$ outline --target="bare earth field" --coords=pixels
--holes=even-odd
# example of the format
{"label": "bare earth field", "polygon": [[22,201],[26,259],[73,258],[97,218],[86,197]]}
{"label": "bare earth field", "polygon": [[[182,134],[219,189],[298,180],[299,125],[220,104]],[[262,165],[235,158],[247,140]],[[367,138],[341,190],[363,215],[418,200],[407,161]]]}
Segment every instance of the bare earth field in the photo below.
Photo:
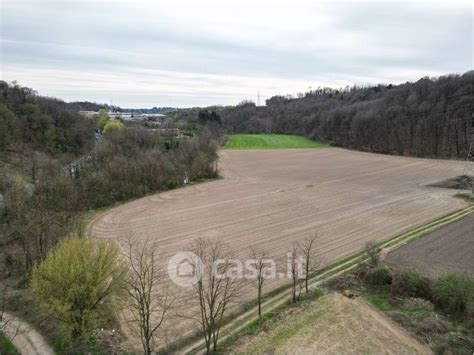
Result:
{"label": "bare earth field", "polygon": [[389,253],[385,261],[395,268],[413,268],[426,275],[432,277],[436,277],[449,272],[465,273],[474,278],[474,215],[469,215],[463,219],[448,225],[424,237],[403,246]]}
{"label": "bare earth field", "polygon": [[331,293],[303,307],[289,309],[286,314],[273,321],[256,335],[243,337],[230,349],[230,353],[243,354],[311,354],[349,354],[432,354],[431,350],[414,339],[403,329],[386,316],[375,309],[365,301],[360,299],[349,299],[339,294]]}
{"label": "bare earth field", "polygon": [[[275,257],[283,256],[291,244],[318,231],[318,249],[322,259],[327,263],[348,255],[362,248],[366,241],[387,239],[466,206],[464,201],[452,197],[457,190],[427,186],[462,174],[464,163],[456,161],[419,159],[379,155],[332,148],[318,149],[221,151],[221,171],[224,179],[157,194],[125,204],[97,216],[88,227],[93,237],[116,240],[131,234],[137,239],[152,238],[160,242],[164,262],[178,251],[185,250],[195,237],[207,237],[222,241],[235,249],[240,257],[245,258],[251,246],[265,249]],[[168,327],[167,341],[174,339],[197,327],[176,318]],[[250,287],[244,291],[244,300],[254,299],[255,290]],[[289,280],[275,280],[266,284],[267,291]]]}

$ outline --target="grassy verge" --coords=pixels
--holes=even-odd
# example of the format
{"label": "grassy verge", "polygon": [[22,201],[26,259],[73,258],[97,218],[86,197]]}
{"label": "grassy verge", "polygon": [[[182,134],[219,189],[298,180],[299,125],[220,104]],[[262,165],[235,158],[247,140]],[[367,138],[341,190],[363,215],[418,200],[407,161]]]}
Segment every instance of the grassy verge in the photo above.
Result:
{"label": "grassy verge", "polygon": [[10,355],[14,355],[18,354],[19,355],[20,353],[17,349],[12,343],[5,335],[0,332],[0,354]]}
{"label": "grassy verge", "polygon": [[363,282],[358,288],[360,296],[365,299],[379,310],[388,316],[407,330],[420,341],[428,345],[437,353],[442,354],[446,353],[453,354],[472,354],[474,347],[474,325],[467,322],[462,322],[450,316],[439,311],[427,302],[421,302],[417,299],[406,297],[393,297],[390,292],[390,285],[373,286]]}
{"label": "grassy verge", "polygon": [[329,145],[324,143],[312,141],[304,137],[300,136],[277,134],[237,134],[229,136],[229,141],[225,147],[225,149],[233,150],[258,149],[289,149],[312,148],[318,148],[329,147]]}
{"label": "grassy verge", "polygon": [[470,203],[474,203],[474,197],[469,193],[459,193],[455,195],[455,197],[460,198]]}
{"label": "grassy verge", "polygon": [[[282,304],[268,312],[263,314],[262,317],[255,320],[250,323],[245,327],[237,332],[228,337],[223,341],[219,345],[220,350],[225,352],[230,347],[238,340],[244,336],[252,335],[257,333],[269,322],[273,320],[283,312],[291,308],[304,308],[311,302],[316,300],[325,294],[325,290],[318,288],[319,289],[311,290],[309,294],[302,294],[298,303],[292,303],[288,300]],[[286,334],[281,335],[285,336]]]}

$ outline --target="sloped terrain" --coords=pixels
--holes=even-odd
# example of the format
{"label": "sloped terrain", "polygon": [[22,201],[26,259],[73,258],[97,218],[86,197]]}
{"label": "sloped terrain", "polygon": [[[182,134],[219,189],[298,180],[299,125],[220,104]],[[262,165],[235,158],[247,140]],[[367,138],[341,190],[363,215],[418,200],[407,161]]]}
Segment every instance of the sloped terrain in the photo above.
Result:
{"label": "sloped terrain", "polygon": [[247,336],[240,339],[230,351],[234,353],[257,354],[266,354],[270,353],[283,354],[313,353],[336,354],[430,354],[431,350],[414,339],[405,331],[388,318],[361,299],[350,299],[338,294],[331,293],[323,296],[319,299],[310,303],[290,310],[286,315],[266,324],[263,330],[253,336]]}
{"label": "sloped terrain", "polygon": [[[177,251],[186,250],[195,237],[207,237],[224,242],[236,251],[238,258],[248,258],[250,246],[265,249],[274,257],[283,257],[292,243],[317,232],[319,237],[317,244],[318,253],[325,264],[361,249],[366,241],[387,239],[466,206],[464,201],[452,197],[457,190],[432,187],[428,185],[463,174],[464,162],[456,161],[420,159],[372,154],[333,148],[315,149],[239,151],[222,151],[220,164],[224,179],[157,194],[128,203],[98,215],[89,226],[89,232],[93,237],[115,240],[129,236],[139,239],[150,238],[159,241],[161,256],[165,264]],[[168,319],[165,337],[168,342],[187,334],[197,327],[182,318]],[[243,301],[256,298],[256,291],[250,286],[243,290]],[[266,291],[288,282],[285,278],[266,282]],[[184,309],[191,309],[183,300]],[[190,292],[183,292],[185,298]]]}

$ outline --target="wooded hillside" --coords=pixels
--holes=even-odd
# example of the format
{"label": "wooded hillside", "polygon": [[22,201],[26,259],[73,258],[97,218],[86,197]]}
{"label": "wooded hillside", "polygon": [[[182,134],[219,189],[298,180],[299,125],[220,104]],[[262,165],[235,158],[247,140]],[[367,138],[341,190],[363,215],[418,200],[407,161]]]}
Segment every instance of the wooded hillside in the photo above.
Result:
{"label": "wooded hillside", "polygon": [[32,89],[15,84],[9,84],[0,80],[0,153],[9,150],[14,150],[23,155],[30,151],[38,151],[55,156],[66,154],[76,156],[82,154],[93,146],[95,123],[79,115],[75,106],[58,99],[40,96]]}
{"label": "wooded hillside", "polygon": [[382,85],[361,88],[349,87],[339,90],[328,88],[320,88],[294,98],[287,96],[275,96],[266,101],[266,107],[257,107],[252,103],[244,103],[236,107],[223,109],[220,113],[224,125],[231,132],[264,133],[279,133],[303,135],[313,139],[328,141],[338,146],[373,152],[424,157],[448,157],[465,158],[470,142],[470,134],[473,124],[474,82],[474,70],[461,75],[444,76],[434,79],[424,78],[414,83],[406,83],[398,86]]}

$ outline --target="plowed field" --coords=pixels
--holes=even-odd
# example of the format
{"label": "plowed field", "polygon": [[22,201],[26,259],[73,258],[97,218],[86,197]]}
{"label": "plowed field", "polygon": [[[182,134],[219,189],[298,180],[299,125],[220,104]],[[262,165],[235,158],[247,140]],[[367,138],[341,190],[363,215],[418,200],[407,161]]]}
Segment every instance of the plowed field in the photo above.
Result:
{"label": "plowed field", "polygon": [[[224,179],[191,186],[146,197],[120,206],[97,216],[89,226],[89,232],[94,237],[114,240],[129,235],[139,238],[152,238],[158,241],[165,262],[178,251],[184,250],[195,237],[207,237],[219,240],[234,248],[242,259],[248,255],[250,246],[266,249],[273,257],[284,255],[291,243],[318,232],[318,253],[326,263],[361,249],[366,241],[386,239],[467,206],[462,200],[451,197],[458,191],[428,186],[443,180],[462,175],[464,162],[456,161],[419,159],[372,154],[333,148],[315,149],[222,151],[220,165]],[[168,342],[196,327],[186,326],[189,322],[176,319],[168,324]],[[266,291],[288,280],[275,280],[266,284]],[[244,293],[244,299],[255,298],[255,290],[250,287]]]}

